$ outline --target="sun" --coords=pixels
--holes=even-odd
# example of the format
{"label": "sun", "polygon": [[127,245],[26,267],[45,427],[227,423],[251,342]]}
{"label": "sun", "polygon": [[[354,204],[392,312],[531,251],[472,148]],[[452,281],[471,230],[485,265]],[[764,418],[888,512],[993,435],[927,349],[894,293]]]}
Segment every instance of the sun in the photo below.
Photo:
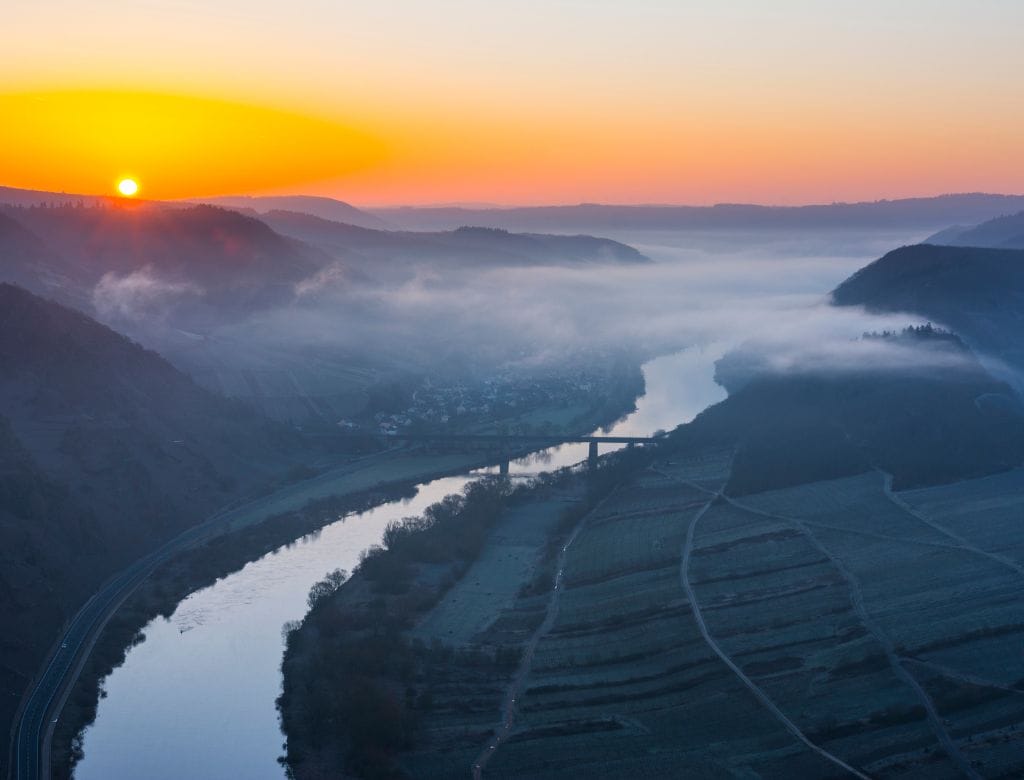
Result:
{"label": "sun", "polygon": [[119,181],[117,185],[118,192],[125,197],[132,197],[136,195],[139,189],[137,181],[131,178],[124,178]]}

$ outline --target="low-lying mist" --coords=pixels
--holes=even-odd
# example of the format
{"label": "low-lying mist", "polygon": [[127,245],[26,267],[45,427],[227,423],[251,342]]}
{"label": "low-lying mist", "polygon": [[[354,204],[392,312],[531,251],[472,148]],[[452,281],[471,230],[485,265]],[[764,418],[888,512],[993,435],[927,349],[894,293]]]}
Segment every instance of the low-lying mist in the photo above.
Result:
{"label": "low-lying mist", "polygon": [[859,365],[900,367],[913,358],[945,367],[948,356],[911,355],[908,349],[879,342],[866,346],[855,341],[866,332],[900,329],[921,319],[910,315],[873,315],[854,307],[831,307],[827,293],[850,274],[892,248],[921,239],[916,234],[855,231],[800,233],[780,232],[733,234],[706,232],[653,232],[610,237],[629,243],[654,261],[640,265],[607,264],[574,266],[464,266],[409,260],[402,279],[347,256],[293,284],[285,303],[251,313],[196,335],[170,325],[174,309],[204,297],[201,285],[161,279],[151,268],[120,276],[106,275],[93,292],[96,309],[104,319],[168,354],[187,368],[200,352],[230,365],[270,367],[278,355],[314,354],[369,365],[442,375],[459,371],[485,372],[499,366],[521,368],[557,366],[582,354],[622,353],[641,359],[686,348],[709,346],[725,351],[741,345],[764,356],[761,365],[775,370],[849,369]]}

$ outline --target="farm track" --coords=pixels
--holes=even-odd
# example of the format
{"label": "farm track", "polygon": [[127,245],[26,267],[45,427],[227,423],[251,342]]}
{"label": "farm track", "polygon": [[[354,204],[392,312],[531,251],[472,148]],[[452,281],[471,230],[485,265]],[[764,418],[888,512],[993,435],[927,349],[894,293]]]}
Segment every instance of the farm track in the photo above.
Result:
{"label": "farm track", "polygon": [[[703,639],[706,644],[786,730],[811,750],[850,774],[863,780],[869,780],[868,776],[848,764],[838,757],[811,741],[795,723],[789,719],[767,694],[753,682],[720,646],[712,636],[706,624],[695,593],[689,580],[689,565],[696,528],[700,520],[719,498],[724,498],[723,493],[700,488],[708,493],[712,493],[712,497],[692,519],[689,524],[682,552],[680,568],[680,580],[691,606],[691,610]],[[695,484],[661,472],[657,472],[670,479],[674,479],[690,486]]]}
{"label": "farm track", "polygon": [[979,775],[964,756],[949,734],[932,698],[905,665],[908,660],[898,654],[892,641],[871,618],[864,603],[862,590],[855,576],[842,561],[824,546],[802,520],[759,510],[718,493],[731,505],[744,511],[789,524],[803,532],[810,542],[823,554],[827,556],[846,582],[853,607],[863,625],[881,646],[894,673],[914,691],[925,710],[933,732],[946,753],[956,764],[965,777],[981,779]]}
{"label": "farm track", "polygon": [[[817,528],[822,530],[855,535],[904,545],[930,547],[961,552],[975,552],[970,550],[966,550],[963,545],[951,542],[949,543],[894,536],[875,532],[828,524],[817,521],[801,520],[802,524],[812,528]],[[752,512],[756,510],[747,509]]]}
{"label": "farm track", "polygon": [[[890,671],[904,685],[912,703],[916,701],[934,737],[933,745],[944,753],[962,777],[981,778],[952,736],[931,694],[924,686],[942,679],[1021,696],[1024,690],[902,653],[896,644],[869,611],[860,578],[838,553],[833,553],[817,535],[828,532],[853,534],[911,548],[945,550],[987,558],[990,562],[1024,576],[1024,568],[1007,557],[978,547],[952,530],[913,510],[891,491],[891,478],[885,474],[884,493],[900,513],[937,533],[942,538],[912,538],[917,532],[908,531],[908,537],[833,525],[813,519],[802,519],[755,508],[725,495],[715,481],[704,484],[651,467],[651,473],[700,493],[707,501],[676,502],[672,506],[631,510],[600,515],[600,506],[622,494],[617,489],[576,524],[557,556],[555,577],[542,622],[528,640],[518,670],[510,682],[503,698],[500,724],[472,765],[472,778],[479,780],[498,749],[510,740],[524,712],[521,698],[529,693],[527,686],[539,648],[558,620],[570,549],[590,528],[656,516],[669,511],[691,511],[680,555],[679,581],[704,645],[758,701],[771,717],[808,750],[850,776],[864,778],[869,776],[808,736],[796,722],[790,719],[770,693],[751,677],[714,636],[706,620],[713,620],[698,599],[696,590],[703,583],[690,580],[691,566],[696,546],[699,524],[720,500],[744,513],[765,518],[793,529],[779,532],[800,534],[822,557],[818,562],[831,564],[837,585],[846,589],[849,607],[862,629],[876,644]],[[925,730],[923,744],[930,744]]]}
{"label": "farm track", "polygon": [[885,472],[880,472],[884,478],[884,492],[887,498],[901,510],[907,514],[933,530],[953,540],[960,549],[989,559],[1012,570],[1018,574],[1024,576],[1024,567],[1004,556],[983,549],[975,545],[965,538],[918,512],[893,492],[892,488],[893,476]]}
{"label": "farm track", "polygon": [[556,563],[556,571],[552,590],[544,620],[531,637],[525,648],[517,671],[509,685],[503,702],[501,723],[494,736],[478,755],[471,769],[473,780],[481,780],[483,771],[502,743],[507,740],[515,725],[516,713],[516,700],[521,696],[524,685],[530,672],[537,646],[542,638],[549,632],[557,619],[565,566],[568,551],[591,517],[610,499],[617,494],[619,489],[615,489],[582,517],[573,529],[559,553]]}
{"label": "farm track", "polygon": [[933,670],[943,677],[972,685],[1006,692],[1018,695],[1024,695],[1024,690],[993,681],[989,679],[966,673],[938,663],[907,656],[904,660],[908,663]]}

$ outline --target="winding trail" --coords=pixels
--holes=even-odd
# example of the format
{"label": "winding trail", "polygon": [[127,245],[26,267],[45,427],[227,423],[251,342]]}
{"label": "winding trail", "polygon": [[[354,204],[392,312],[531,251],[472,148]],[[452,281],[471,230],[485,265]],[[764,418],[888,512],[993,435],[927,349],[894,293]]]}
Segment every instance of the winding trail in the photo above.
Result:
{"label": "winding trail", "polygon": [[[696,528],[700,520],[718,499],[724,497],[721,492],[716,492],[713,496],[692,519],[688,527],[685,541],[683,546],[680,573],[681,582],[690,604],[693,615],[703,639],[708,646],[770,713],[797,739],[811,750],[850,774],[862,780],[869,780],[868,776],[861,772],[838,757],[811,741],[797,725],[785,715],[760,687],[756,685],[718,644],[711,634],[706,624],[697,598],[689,579],[689,565]],[[700,488],[710,493],[706,488]]]}
{"label": "winding trail", "polygon": [[888,499],[904,512],[935,531],[954,541],[957,547],[965,551],[984,557],[1012,570],[1018,574],[1024,576],[1024,567],[1005,556],[985,550],[979,547],[963,537],[914,509],[895,493],[892,489],[893,477],[890,473],[878,470],[884,479],[884,492]]}
{"label": "winding trail", "polygon": [[904,657],[904,662],[933,670],[944,677],[977,686],[1006,692],[1018,695],[1024,695],[1024,690],[958,670],[942,664],[913,657]]}
{"label": "winding trail", "polygon": [[943,749],[966,777],[979,780],[980,776],[962,753],[948,732],[933,700],[917,679],[906,667],[906,659],[899,655],[891,639],[871,617],[866,608],[860,583],[843,561],[818,540],[811,529],[800,519],[775,514],[756,509],[728,497],[724,497],[727,502],[741,510],[789,524],[801,531],[817,550],[827,557],[846,582],[852,605],[863,625],[881,646],[891,667],[898,677],[915,692],[920,703],[924,708],[932,730]]}
{"label": "winding trail", "polygon": [[473,780],[481,780],[483,771],[502,743],[506,741],[515,726],[516,716],[516,704],[531,670],[533,660],[537,646],[542,638],[550,631],[558,617],[565,565],[568,551],[594,512],[619,491],[615,489],[586,513],[575,526],[560,551],[556,561],[556,572],[544,620],[534,632],[524,649],[518,668],[510,683],[503,700],[501,722],[492,739],[482,750],[474,761],[471,771]]}
{"label": "winding trail", "polygon": [[913,539],[835,525],[805,519],[800,521],[804,525],[822,530],[854,535],[911,546],[930,547],[961,552],[965,551],[962,545],[952,542],[931,541],[919,539]]}

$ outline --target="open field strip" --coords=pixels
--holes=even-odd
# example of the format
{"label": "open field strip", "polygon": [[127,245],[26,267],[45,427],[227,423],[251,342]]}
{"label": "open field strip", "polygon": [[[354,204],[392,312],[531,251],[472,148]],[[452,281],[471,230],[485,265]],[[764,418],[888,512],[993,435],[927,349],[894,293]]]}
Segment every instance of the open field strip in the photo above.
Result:
{"label": "open field strip", "polygon": [[506,691],[501,710],[501,721],[493,736],[477,756],[471,768],[473,780],[480,780],[484,768],[493,757],[495,752],[508,737],[514,727],[518,708],[517,701],[521,694],[530,671],[537,645],[557,619],[561,592],[564,581],[565,565],[568,551],[584,528],[591,512],[582,517],[573,529],[558,554],[555,566],[555,576],[543,621],[523,647],[519,665]]}
{"label": "open field strip", "polygon": [[[1024,576],[1024,567],[1008,556],[980,547],[959,533],[954,531],[930,517],[927,513],[917,510],[892,491],[892,480],[890,475],[885,475],[885,492],[887,496],[894,504],[919,521],[945,535],[965,549],[986,557],[999,564],[1005,566],[1020,575]],[[1020,512],[1020,505],[1015,503],[1014,508]]]}
{"label": "open field strip", "polygon": [[1024,468],[982,478],[958,482],[953,484],[896,493],[901,501],[918,515],[928,518],[981,548],[1011,559],[1019,564],[1024,562],[1024,535],[1020,534],[1021,522],[1024,517]]}
{"label": "open field strip", "polygon": [[435,640],[458,646],[467,644],[492,624],[500,613],[513,605],[520,589],[529,582],[549,537],[568,504],[567,499],[533,503],[525,507],[516,507],[504,513],[481,554],[465,574],[424,617],[411,633],[412,637],[428,642]]}

